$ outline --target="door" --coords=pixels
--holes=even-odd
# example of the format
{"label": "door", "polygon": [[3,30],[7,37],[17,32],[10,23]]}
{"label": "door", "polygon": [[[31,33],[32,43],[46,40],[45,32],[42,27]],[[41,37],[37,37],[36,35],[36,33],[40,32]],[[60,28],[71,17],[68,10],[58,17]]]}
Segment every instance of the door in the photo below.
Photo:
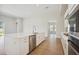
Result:
{"label": "door", "polygon": [[56,21],[53,21],[48,23],[49,24],[49,28],[48,32],[50,37],[55,37],[56,35]]}

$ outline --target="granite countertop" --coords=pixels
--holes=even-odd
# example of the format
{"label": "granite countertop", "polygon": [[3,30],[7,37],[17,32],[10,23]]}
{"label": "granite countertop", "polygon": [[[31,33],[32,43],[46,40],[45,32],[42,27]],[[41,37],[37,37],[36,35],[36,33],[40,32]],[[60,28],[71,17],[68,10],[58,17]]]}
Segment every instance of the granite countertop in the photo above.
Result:
{"label": "granite countertop", "polygon": [[66,32],[62,33],[67,36],[68,36],[68,33]]}
{"label": "granite countertop", "polygon": [[66,32],[62,32],[61,35],[64,35],[68,37],[68,34],[70,33]]}
{"label": "granite countertop", "polygon": [[70,33],[69,34],[69,35],[75,37],[75,38],[79,39],[79,32],[72,32]]}

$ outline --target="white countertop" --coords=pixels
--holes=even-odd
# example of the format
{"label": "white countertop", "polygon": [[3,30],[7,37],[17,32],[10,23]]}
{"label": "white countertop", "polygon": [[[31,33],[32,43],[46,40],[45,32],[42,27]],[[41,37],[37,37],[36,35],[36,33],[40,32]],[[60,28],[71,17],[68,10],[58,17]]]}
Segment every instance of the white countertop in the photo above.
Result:
{"label": "white countertop", "polygon": [[25,34],[27,33],[13,33],[11,34],[5,34],[4,37],[6,39],[17,39],[24,38],[29,35]]}
{"label": "white countertop", "polygon": [[[9,34],[5,34],[3,37],[6,39],[22,39],[30,36],[31,35],[35,35],[35,34],[31,33],[30,34],[24,33],[13,33]],[[42,34],[40,33],[36,33],[37,36],[37,34]]]}

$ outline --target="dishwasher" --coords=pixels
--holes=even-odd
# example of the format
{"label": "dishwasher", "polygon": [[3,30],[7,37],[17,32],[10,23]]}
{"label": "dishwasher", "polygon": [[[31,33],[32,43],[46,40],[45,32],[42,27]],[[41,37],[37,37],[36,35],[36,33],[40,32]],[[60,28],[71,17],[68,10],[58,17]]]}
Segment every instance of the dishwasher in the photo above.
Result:
{"label": "dishwasher", "polygon": [[33,52],[32,51],[36,46],[36,35],[30,35],[29,38],[29,52]]}

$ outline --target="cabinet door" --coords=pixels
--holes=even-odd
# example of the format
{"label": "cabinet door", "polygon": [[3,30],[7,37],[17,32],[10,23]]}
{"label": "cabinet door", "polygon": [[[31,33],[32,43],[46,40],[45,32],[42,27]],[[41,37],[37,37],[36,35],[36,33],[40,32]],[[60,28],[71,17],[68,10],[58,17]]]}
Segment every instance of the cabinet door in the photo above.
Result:
{"label": "cabinet door", "polygon": [[68,4],[68,9],[71,10],[75,4]]}
{"label": "cabinet door", "polygon": [[62,35],[62,39],[61,39],[63,47],[64,53],[66,55],[68,55],[68,37],[64,35]]}
{"label": "cabinet door", "polygon": [[14,37],[14,35],[10,36],[12,35],[9,35],[5,37],[5,50],[6,54],[11,55],[18,55],[20,50],[19,49],[19,40]]}
{"label": "cabinet door", "polygon": [[23,55],[27,55],[25,54],[29,53],[29,42],[28,37],[26,37],[21,39],[20,40],[20,54]]}
{"label": "cabinet door", "polygon": [[37,47],[40,43],[40,35],[37,35],[36,38],[36,45]]}
{"label": "cabinet door", "polygon": [[45,34],[40,34],[40,38],[41,42],[45,40],[44,35]]}
{"label": "cabinet door", "polygon": [[45,34],[38,34],[36,37],[36,45],[38,46],[41,42],[45,40],[44,35]]}
{"label": "cabinet door", "polygon": [[1,36],[0,39],[0,55],[4,55],[5,54],[4,43],[4,36]]}

